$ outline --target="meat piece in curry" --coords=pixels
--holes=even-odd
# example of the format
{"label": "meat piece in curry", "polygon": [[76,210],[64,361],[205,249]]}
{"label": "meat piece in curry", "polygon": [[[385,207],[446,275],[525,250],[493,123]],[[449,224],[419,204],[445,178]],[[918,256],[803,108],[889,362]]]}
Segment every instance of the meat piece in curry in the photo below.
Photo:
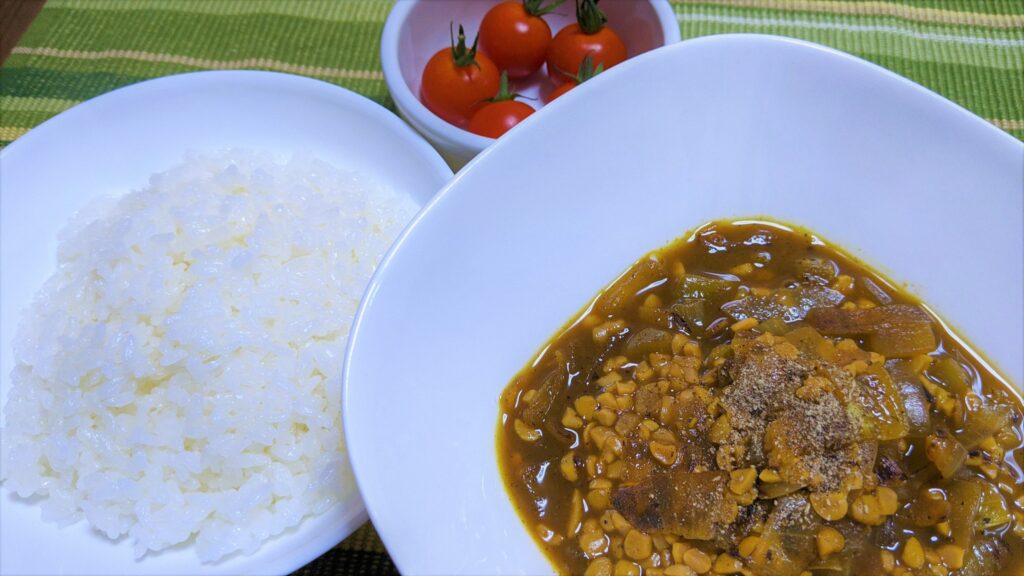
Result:
{"label": "meat piece in curry", "polygon": [[643,258],[606,289],[511,382],[502,396],[498,446],[503,476],[521,518],[560,572],[593,576],[729,574],[776,576],[843,575],[971,576],[1024,574],[1024,488],[1021,403],[1012,388],[906,293],[812,235],[768,222],[707,224],[685,239]]}

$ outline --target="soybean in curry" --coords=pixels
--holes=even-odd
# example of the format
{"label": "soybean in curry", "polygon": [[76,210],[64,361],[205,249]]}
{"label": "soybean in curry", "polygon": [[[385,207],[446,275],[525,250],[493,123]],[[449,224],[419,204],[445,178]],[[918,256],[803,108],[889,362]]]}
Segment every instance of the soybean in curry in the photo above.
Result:
{"label": "soybean in curry", "polygon": [[498,447],[503,477],[522,520],[559,571],[567,574],[691,576],[695,574],[802,575],[1016,575],[1024,573],[1024,490],[1021,403],[1011,388],[910,296],[812,235],[769,222],[707,224],[687,238],[644,257],[597,297],[575,322],[555,337],[538,359],[516,376],[502,395]]}

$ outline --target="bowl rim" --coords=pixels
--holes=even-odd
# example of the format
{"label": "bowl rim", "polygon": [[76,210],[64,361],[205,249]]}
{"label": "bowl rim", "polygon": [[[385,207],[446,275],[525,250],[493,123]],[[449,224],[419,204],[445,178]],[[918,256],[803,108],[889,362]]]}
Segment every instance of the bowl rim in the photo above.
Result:
{"label": "bowl rim", "polygon": [[[1001,142],[1000,146],[1013,146],[1024,155],[1024,143],[964,107],[926,87],[882,66],[849,53],[815,42],[779,35],[755,33],[729,33],[696,37],[652,50],[636,57],[565,95],[562,99],[572,99],[591,90],[601,90],[604,83],[616,75],[617,71],[664,51],[682,51],[699,44],[726,44],[741,42],[752,48],[754,44],[773,45],[794,45],[809,51],[819,52],[855,65],[932,101],[939,100],[955,114],[974,124],[980,130],[987,131],[992,138]],[[352,374],[352,359],[358,346],[367,310],[372,304],[384,276],[388,271],[397,252],[401,250],[422,220],[430,217],[438,205],[446,201],[451,192],[475,166],[507,144],[508,140],[504,138],[495,144],[486,148],[474,157],[427,203],[402,232],[383,257],[369,284],[355,316],[346,350],[343,375],[343,423],[346,439],[359,438],[360,434],[351,428],[354,419],[349,417]],[[375,511],[371,502],[367,501],[368,514],[396,567],[403,573],[415,573],[413,559],[407,552],[403,554],[394,522],[383,521]],[[360,464],[353,458],[353,472],[360,487],[366,480]],[[543,108],[528,118],[523,123],[543,122],[546,113]],[[996,371],[1002,375],[1003,370],[995,364]]]}
{"label": "bowl rim", "polygon": [[[155,95],[167,92],[208,91],[221,87],[231,88],[246,82],[284,93],[293,92],[292,99],[319,95],[336,106],[350,109],[406,145],[424,160],[424,174],[429,174],[443,186],[454,174],[437,151],[422,136],[395,114],[368,97],[332,83],[310,77],[280,72],[256,70],[214,70],[187,72],[157,77],[126,85],[86,100],[46,120],[0,150],[0,174],[13,163],[23,163],[34,158],[31,151],[44,145],[47,139],[59,135],[65,122],[94,114],[94,109],[115,104],[133,106]],[[354,532],[368,520],[368,512],[357,486],[349,493],[320,514],[305,517],[296,528],[325,517],[331,509],[338,507],[339,517],[313,538],[297,541],[286,549],[269,551],[265,546],[283,537],[295,537],[290,531],[262,542],[261,549],[250,555],[230,555],[225,561],[202,565],[216,570],[235,560],[247,564],[238,567],[262,573],[286,574],[299,569],[322,556]],[[0,498],[7,499],[11,491],[0,489]],[[7,199],[15,195],[4,189],[0,194]],[[17,318],[5,318],[3,322],[16,322]],[[73,525],[61,528],[71,531]],[[7,346],[8,342],[0,342],[0,346]],[[103,195],[94,191],[93,196]]]}
{"label": "bowl rim", "polygon": [[[412,91],[404,78],[399,61],[398,51],[401,29],[407,20],[411,11],[420,0],[402,0],[395,3],[387,17],[381,37],[380,59],[386,85],[396,105],[410,123],[429,137],[451,141],[461,148],[467,148],[482,151],[497,139],[478,135],[447,122],[428,109]],[[662,47],[681,42],[681,33],[678,20],[669,0],[645,0],[654,11],[660,25],[664,41]]]}
{"label": "bowl rim", "polygon": [[90,112],[97,102],[137,97],[137,92],[142,92],[141,96],[148,92],[166,89],[166,85],[187,84],[196,83],[201,85],[223,83],[231,84],[237,81],[249,81],[284,85],[328,95],[357,109],[364,115],[383,125],[412,146],[428,161],[442,178],[450,180],[452,172],[439,153],[425,138],[393,112],[366,96],[336,84],[308,76],[276,71],[238,69],[234,70],[205,70],[184,72],[151,78],[116,88],[83,101],[43,121],[0,150],[0,160],[6,159],[13,153],[18,153],[23,146],[31,145],[34,140],[45,136],[52,129],[51,124],[61,122],[63,118],[72,117]]}

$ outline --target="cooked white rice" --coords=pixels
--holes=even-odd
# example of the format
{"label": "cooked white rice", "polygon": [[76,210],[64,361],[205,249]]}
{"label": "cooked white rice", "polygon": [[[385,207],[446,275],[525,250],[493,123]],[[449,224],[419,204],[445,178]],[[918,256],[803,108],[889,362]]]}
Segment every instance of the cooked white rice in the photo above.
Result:
{"label": "cooked white rice", "polygon": [[192,539],[201,561],[214,561],[238,550],[249,555],[269,538],[330,507],[354,489],[341,430],[341,369],[348,332],[360,297],[380,257],[417,209],[410,199],[317,160],[297,157],[281,164],[271,156],[234,151],[208,157],[189,157],[183,164],[151,179],[150,186],[82,214],[61,234],[57,269],[22,318],[14,344],[15,363],[3,430],[2,474],[6,486],[21,496],[43,495],[43,519],[65,525],[84,519],[109,538],[131,537],[137,557]]}

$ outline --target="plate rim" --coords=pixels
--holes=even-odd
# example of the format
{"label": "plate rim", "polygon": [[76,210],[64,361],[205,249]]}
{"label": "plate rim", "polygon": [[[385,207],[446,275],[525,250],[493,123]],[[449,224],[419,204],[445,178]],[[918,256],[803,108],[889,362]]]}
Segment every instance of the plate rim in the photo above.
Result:
{"label": "plate rim", "polygon": [[[773,34],[751,33],[728,33],[695,37],[661,47],[639,55],[562,96],[555,105],[563,108],[580,95],[598,90],[634,63],[660,57],[662,53],[687,51],[698,45],[728,45],[747,42],[749,48],[764,46],[771,48],[788,45],[810,52],[821,53],[867,71],[884,82],[890,83],[947,108],[949,112],[972,124],[972,129],[984,131],[999,147],[1016,148],[1024,155],[1024,143],[959,104],[916,82],[882,66],[844,51],[811,41]],[[496,151],[506,147],[510,137],[514,139],[519,130],[513,128],[511,135],[497,140],[468,162],[420,211],[398,237],[382,259],[369,284],[355,316],[346,349],[343,377],[343,424],[348,441],[362,436],[352,428],[354,419],[348,416],[352,359],[359,344],[366,312],[373,303],[374,297],[397,252],[402,250],[409,237],[424,219],[428,218],[459,184],[466,174]],[[374,510],[375,506],[364,498],[370,518],[394,563],[401,573],[417,574],[415,559],[395,543],[394,522],[381,517]],[[355,457],[356,452],[351,449],[353,471],[358,487],[367,482],[363,466]],[[552,106],[544,106],[519,124],[525,126],[544,121]]]}
{"label": "plate rim", "polygon": [[[437,151],[417,132],[394,113],[368,97],[338,85],[311,77],[281,72],[258,70],[203,70],[184,72],[151,78],[116,88],[83,101],[49,118],[0,150],[0,170],[8,169],[13,161],[20,163],[34,157],[32,151],[42,145],[37,143],[61,134],[63,124],[80,116],[92,114],[94,108],[120,102],[145,107],[148,95],[197,87],[229,85],[239,82],[251,82],[284,95],[293,90],[298,95],[323,97],[340,106],[355,110],[362,116],[370,118],[381,129],[390,131],[410,146],[420,158],[426,161],[432,176],[442,188],[453,175],[452,170]],[[286,574],[303,567],[322,556],[353,533],[370,518],[356,484],[352,493],[336,502],[321,514],[304,518],[297,527],[323,518],[333,510],[340,516],[338,522],[329,526],[337,529],[321,532],[332,536],[299,542],[297,546],[262,559],[263,546],[279,538],[292,536],[288,531],[261,544],[261,549],[250,555],[233,554],[223,562],[199,565],[217,569],[239,561],[239,569],[271,574]],[[0,483],[0,501],[7,501],[14,494]],[[79,521],[60,530],[72,530],[84,520]],[[18,318],[4,318],[4,322],[18,323]],[[4,516],[2,509],[7,507],[0,504],[0,517]],[[40,524],[51,524],[39,519]],[[10,198],[14,193],[2,195]]]}

